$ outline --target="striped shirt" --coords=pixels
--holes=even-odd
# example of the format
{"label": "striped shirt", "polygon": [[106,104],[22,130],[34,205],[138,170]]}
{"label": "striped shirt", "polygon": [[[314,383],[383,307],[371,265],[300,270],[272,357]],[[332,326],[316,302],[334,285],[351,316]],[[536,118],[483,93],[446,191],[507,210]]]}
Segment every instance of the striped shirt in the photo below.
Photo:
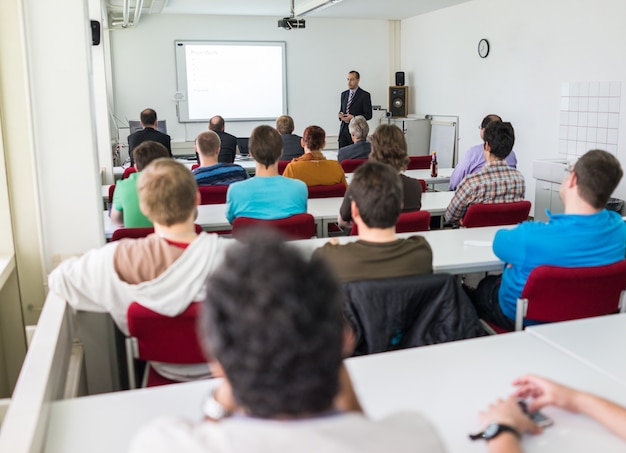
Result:
{"label": "striped shirt", "polygon": [[196,181],[199,186],[226,185],[247,179],[248,175],[244,168],[239,165],[228,163],[219,163],[211,166],[196,168],[193,172]]}
{"label": "striped shirt", "polygon": [[508,166],[504,160],[487,162],[479,172],[466,176],[459,185],[445,213],[445,222],[456,224],[463,218],[469,205],[479,203],[502,203],[523,201],[525,193],[525,183],[523,175],[517,170]]}

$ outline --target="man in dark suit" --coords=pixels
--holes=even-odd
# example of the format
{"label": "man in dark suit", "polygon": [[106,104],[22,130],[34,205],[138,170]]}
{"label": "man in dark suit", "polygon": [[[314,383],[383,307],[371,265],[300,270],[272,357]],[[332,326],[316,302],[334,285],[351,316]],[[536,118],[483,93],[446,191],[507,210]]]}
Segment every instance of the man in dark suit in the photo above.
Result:
{"label": "man in dark suit", "polygon": [[220,152],[218,158],[218,162],[232,163],[234,162],[237,148],[237,137],[225,132],[225,123],[224,118],[218,115],[211,118],[208,127],[208,129],[217,133],[221,142]]}
{"label": "man in dark suit", "polygon": [[339,134],[339,148],[353,144],[348,127],[350,120],[356,116],[360,115],[364,116],[366,120],[372,119],[372,106],[370,94],[359,87],[360,75],[357,71],[349,71],[347,79],[349,89],[341,93],[341,101],[340,110],[338,117],[341,122]]}
{"label": "man in dark suit", "polygon": [[172,157],[171,144],[171,140],[170,136],[157,130],[157,126],[158,124],[156,111],[150,108],[147,108],[142,111],[140,115],[140,123],[143,129],[128,136],[129,154],[131,162],[131,166],[134,165],[133,150],[140,144],[146,141],[155,141],[165,146],[171,158]]}
{"label": "man in dark suit", "polygon": [[349,122],[349,132],[354,143],[340,149],[338,153],[338,161],[341,162],[346,159],[368,159],[371,149],[371,144],[366,141],[369,131],[369,126],[363,115],[357,115]]}
{"label": "man in dark suit", "polygon": [[304,154],[304,150],[301,144],[301,137],[293,133],[295,128],[293,119],[287,115],[282,115],[276,119],[276,128],[281,135],[283,140],[283,152],[279,160],[290,161],[294,158],[300,157]]}

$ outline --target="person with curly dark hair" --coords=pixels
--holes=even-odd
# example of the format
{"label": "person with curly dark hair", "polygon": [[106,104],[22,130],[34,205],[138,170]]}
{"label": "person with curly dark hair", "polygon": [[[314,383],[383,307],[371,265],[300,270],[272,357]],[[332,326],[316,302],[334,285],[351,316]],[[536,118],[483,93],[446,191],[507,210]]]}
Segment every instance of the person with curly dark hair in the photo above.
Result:
{"label": "person with curly dark hair", "polygon": [[205,401],[205,420],[197,424],[164,418],[139,433],[130,449],[131,453],[150,452],[264,452],[291,451],[300,453],[338,451],[347,453],[392,452],[442,452],[444,447],[429,423],[419,415],[407,412],[399,413],[374,421],[367,418],[361,410],[342,362],[344,339],[341,299],[338,283],[325,263],[319,259],[305,260],[299,251],[275,236],[257,230],[253,237],[236,245],[228,252],[222,267],[206,283],[211,289],[204,303],[199,325],[200,336],[208,354],[215,359],[210,363],[214,373],[223,373],[224,379]]}

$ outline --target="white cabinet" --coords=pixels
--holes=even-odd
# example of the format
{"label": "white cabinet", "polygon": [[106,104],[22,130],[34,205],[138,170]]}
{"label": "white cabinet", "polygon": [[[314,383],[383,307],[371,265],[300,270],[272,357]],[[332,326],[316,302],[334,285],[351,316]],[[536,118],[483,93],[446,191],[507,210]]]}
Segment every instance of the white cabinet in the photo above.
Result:
{"label": "white cabinet", "polygon": [[546,209],[549,209],[551,213],[564,213],[564,206],[559,196],[560,184],[542,180],[536,180],[535,197],[535,205],[534,214],[535,220],[543,221],[547,221]]}

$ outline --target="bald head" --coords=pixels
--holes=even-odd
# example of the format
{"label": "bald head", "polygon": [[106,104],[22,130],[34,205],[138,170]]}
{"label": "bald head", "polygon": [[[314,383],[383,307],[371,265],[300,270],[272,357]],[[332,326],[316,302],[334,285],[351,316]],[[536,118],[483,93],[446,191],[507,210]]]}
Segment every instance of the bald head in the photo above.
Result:
{"label": "bald head", "polygon": [[217,115],[211,118],[208,126],[209,130],[214,131],[224,131],[225,127],[225,122],[222,116]]}

